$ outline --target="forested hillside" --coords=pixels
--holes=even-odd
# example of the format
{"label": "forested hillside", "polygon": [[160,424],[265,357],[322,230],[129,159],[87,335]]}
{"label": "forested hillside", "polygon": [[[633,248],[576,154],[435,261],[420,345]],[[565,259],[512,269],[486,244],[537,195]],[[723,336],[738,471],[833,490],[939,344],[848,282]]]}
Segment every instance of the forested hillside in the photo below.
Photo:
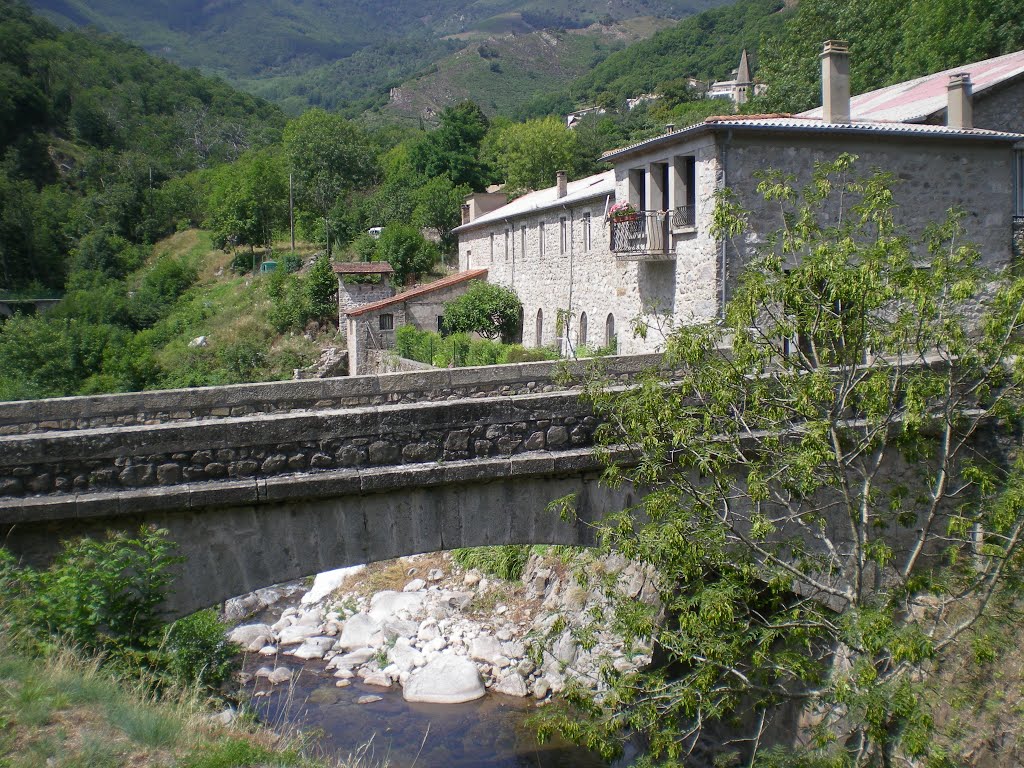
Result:
{"label": "forested hillside", "polygon": [[325,3],[314,0],[300,0],[284,5],[266,0],[214,3],[179,0],[140,3],[123,0],[32,0],[32,5],[62,24],[89,25],[126,36],[151,52],[181,64],[198,67],[288,106],[294,113],[311,104],[345,112],[349,115],[387,102],[388,89],[476,39],[546,29],[570,29],[640,17],[679,19],[728,0],[614,0],[595,6],[567,0],[426,0],[386,0],[370,4],[353,0]]}
{"label": "forested hillside", "polygon": [[284,126],[284,116],[276,107],[236,91],[225,84],[163,62],[124,42],[92,34],[62,31],[32,15],[24,5],[10,0],[0,0],[0,211],[0,289],[17,289],[34,283],[43,288],[61,288],[70,270],[87,265],[112,270],[120,255],[92,248],[100,242],[143,243],[174,231],[173,211],[182,190],[169,182],[189,171],[236,159],[248,148],[275,142]]}
{"label": "forested hillside", "polygon": [[1011,0],[800,0],[797,10],[783,28],[770,36],[763,48],[758,76],[771,87],[754,108],[767,111],[802,111],[820,104],[820,72],[817,56],[825,39],[842,39],[850,42],[851,91],[858,93],[1024,48],[1024,22],[1019,1]]}

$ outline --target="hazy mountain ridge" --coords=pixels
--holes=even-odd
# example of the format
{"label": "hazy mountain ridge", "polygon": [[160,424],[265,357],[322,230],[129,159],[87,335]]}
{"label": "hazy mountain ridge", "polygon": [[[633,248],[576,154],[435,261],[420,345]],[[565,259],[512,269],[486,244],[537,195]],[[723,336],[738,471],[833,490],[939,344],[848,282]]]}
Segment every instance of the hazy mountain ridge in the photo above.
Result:
{"label": "hazy mountain ridge", "polygon": [[[574,29],[641,17],[679,19],[729,0],[610,0],[597,9],[579,0],[380,0],[369,7],[355,0],[247,0],[158,0],[142,3],[125,0],[30,0],[30,5],[64,25],[89,25],[125,36],[152,52],[186,66],[195,66],[287,105],[293,112],[311,104],[353,112],[386,103],[388,90],[479,37],[553,29]],[[536,62],[542,70],[547,62]]]}

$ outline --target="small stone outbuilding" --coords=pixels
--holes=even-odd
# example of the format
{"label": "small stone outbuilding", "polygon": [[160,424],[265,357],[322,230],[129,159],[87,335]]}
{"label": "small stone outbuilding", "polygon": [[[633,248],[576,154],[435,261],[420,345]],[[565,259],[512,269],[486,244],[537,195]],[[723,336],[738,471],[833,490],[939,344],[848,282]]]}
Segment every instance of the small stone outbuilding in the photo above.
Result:
{"label": "small stone outbuilding", "polygon": [[349,375],[358,375],[366,372],[368,351],[393,349],[395,345],[395,330],[404,325],[411,325],[419,330],[440,331],[445,303],[461,295],[472,280],[486,280],[488,269],[475,269],[461,272],[377,301],[342,310],[348,345]]}

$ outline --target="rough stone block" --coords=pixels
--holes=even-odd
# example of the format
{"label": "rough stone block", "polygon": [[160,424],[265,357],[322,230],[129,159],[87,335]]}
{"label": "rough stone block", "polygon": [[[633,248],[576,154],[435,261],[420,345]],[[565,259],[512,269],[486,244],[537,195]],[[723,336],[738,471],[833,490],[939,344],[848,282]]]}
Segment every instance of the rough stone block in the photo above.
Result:
{"label": "rough stone block", "polygon": [[545,447],[545,433],[540,431],[533,432],[524,442],[523,447],[528,451],[532,451],[543,450]]}
{"label": "rough stone block", "polygon": [[157,481],[159,485],[174,485],[180,483],[182,478],[182,469],[178,464],[172,463],[167,463],[159,466],[156,471]]}
{"label": "rough stone block", "polygon": [[399,454],[397,447],[386,441],[377,441],[370,444],[369,449],[369,459],[371,464],[393,464],[398,460]]}
{"label": "rough stone block", "polygon": [[277,474],[283,470],[287,463],[287,456],[279,453],[270,456],[262,463],[261,470],[263,474]]}
{"label": "rough stone block", "polygon": [[439,450],[436,444],[422,443],[412,443],[403,447],[402,452],[403,459],[408,462],[418,462],[431,461],[437,458]]}
{"label": "rough stone block", "polygon": [[559,426],[553,426],[548,429],[546,435],[546,444],[549,450],[565,446],[569,441],[569,436],[565,427]]}
{"label": "rough stone block", "polygon": [[468,449],[470,437],[470,430],[457,430],[449,433],[445,441],[444,447],[446,452],[463,452]]}
{"label": "rough stone block", "polygon": [[132,487],[139,487],[153,484],[155,481],[155,473],[153,467],[148,464],[143,465],[134,465],[128,466],[118,474],[118,479],[121,485]]}

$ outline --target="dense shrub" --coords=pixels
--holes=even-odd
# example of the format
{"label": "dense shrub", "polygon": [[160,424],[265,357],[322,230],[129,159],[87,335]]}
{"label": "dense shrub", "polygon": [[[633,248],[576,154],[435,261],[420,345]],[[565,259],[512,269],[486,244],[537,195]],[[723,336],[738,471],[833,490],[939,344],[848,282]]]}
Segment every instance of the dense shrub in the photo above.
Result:
{"label": "dense shrub", "polygon": [[557,351],[547,348],[526,349],[517,344],[504,344],[486,339],[473,339],[465,333],[461,333],[445,336],[429,331],[421,331],[410,325],[398,327],[396,334],[396,352],[401,357],[441,367],[468,367],[558,359]]}
{"label": "dense shrub", "polygon": [[166,665],[173,678],[177,681],[200,685],[207,688],[215,688],[228,680],[238,661],[235,647],[227,641],[225,634],[227,626],[221,622],[213,609],[207,609],[175,621],[168,630],[164,647],[167,660]]}
{"label": "dense shrub", "polygon": [[487,281],[471,281],[465,292],[460,296],[446,303],[444,311],[444,326],[447,331],[453,333],[476,333],[488,339],[500,338],[505,341],[515,338],[520,330],[522,305],[515,291]]}
{"label": "dense shrub", "polygon": [[145,526],[135,535],[111,531],[103,541],[85,538],[65,543],[51,566],[41,571],[18,565],[11,553],[0,547],[0,611],[15,633],[31,646],[42,649],[56,642],[66,642],[75,648],[96,655],[130,673],[145,673],[146,677],[190,685],[195,683],[212,688],[226,680],[232,669],[233,653],[224,636],[224,629],[212,611],[199,612],[167,627],[159,612],[172,583],[171,567],[181,561],[166,530]]}

